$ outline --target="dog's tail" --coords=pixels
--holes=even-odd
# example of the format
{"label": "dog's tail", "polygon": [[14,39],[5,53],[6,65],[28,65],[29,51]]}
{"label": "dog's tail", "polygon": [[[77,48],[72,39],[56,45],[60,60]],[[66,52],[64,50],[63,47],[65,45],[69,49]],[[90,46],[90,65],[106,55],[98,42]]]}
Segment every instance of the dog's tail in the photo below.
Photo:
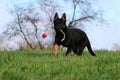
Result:
{"label": "dog's tail", "polygon": [[87,46],[88,50],[92,56],[96,56],[91,47],[91,45],[89,41],[88,42]]}

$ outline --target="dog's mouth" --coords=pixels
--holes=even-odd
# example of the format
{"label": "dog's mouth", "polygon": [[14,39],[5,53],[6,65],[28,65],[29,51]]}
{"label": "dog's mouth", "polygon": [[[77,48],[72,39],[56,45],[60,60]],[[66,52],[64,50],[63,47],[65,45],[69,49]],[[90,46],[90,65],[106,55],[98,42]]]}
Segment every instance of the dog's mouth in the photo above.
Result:
{"label": "dog's mouth", "polygon": [[65,39],[65,35],[66,36],[64,32],[60,29],[60,31],[63,35],[63,39],[62,37],[61,41],[62,43]]}

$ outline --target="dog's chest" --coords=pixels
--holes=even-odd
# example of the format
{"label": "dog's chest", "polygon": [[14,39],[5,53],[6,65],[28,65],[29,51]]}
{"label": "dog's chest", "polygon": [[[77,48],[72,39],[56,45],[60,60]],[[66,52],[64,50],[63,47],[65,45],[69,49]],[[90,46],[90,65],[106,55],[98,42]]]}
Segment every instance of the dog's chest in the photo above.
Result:
{"label": "dog's chest", "polygon": [[56,34],[55,40],[57,43],[66,47],[69,45],[69,41],[66,34],[65,38],[64,35],[58,34]]}

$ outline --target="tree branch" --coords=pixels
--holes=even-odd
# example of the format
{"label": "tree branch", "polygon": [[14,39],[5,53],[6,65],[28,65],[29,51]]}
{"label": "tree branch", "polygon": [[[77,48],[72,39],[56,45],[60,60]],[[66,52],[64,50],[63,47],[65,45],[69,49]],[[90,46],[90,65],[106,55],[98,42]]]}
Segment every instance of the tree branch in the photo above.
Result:
{"label": "tree branch", "polygon": [[70,23],[69,21],[68,27],[70,28],[74,27],[73,24],[77,22],[79,22],[90,19],[94,19],[94,16],[86,16],[72,21]]}

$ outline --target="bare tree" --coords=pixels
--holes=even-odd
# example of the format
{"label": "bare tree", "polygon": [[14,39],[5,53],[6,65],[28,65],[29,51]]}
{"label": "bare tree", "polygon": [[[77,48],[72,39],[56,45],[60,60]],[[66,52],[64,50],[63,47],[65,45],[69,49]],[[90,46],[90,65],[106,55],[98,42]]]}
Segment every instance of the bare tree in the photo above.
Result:
{"label": "bare tree", "polygon": [[[29,3],[27,8],[26,8],[14,5],[14,10],[12,10],[12,13],[14,17],[14,20],[8,24],[6,30],[4,32],[4,36],[8,38],[9,39],[15,36],[19,36],[18,35],[23,38],[23,41],[24,39],[26,43],[29,47],[29,48],[33,49],[37,49],[39,45],[39,49],[43,49],[43,46],[42,46],[40,38],[39,39],[40,33],[39,34],[40,30],[38,27],[40,26],[38,24],[40,23],[44,25],[45,24],[47,25],[46,30],[49,29],[52,25],[52,16],[55,10],[53,9],[55,8],[54,5],[53,6],[52,4],[50,9],[48,5],[47,7],[47,4],[43,3],[41,6],[33,8],[35,7],[30,4]],[[47,19],[46,23],[44,23],[42,22],[43,20],[44,22],[43,17],[41,22],[41,19],[40,19],[41,17],[40,11],[43,13],[47,16],[46,21]],[[27,29],[27,27],[29,27],[32,29]],[[47,11],[48,9],[50,12],[50,13]],[[40,9],[40,10],[41,11],[37,10]],[[50,27],[48,27],[49,25]]]}
{"label": "bare tree", "polygon": [[115,51],[120,51],[120,45],[117,43],[114,44],[112,49]]}
{"label": "bare tree", "polygon": [[32,45],[31,44],[31,43],[26,34],[24,30],[24,26],[25,28],[24,23],[23,16],[25,10],[27,10],[23,8],[19,8],[19,7],[14,5],[14,11],[11,12],[15,15],[13,16],[16,16],[14,21],[12,22],[14,23],[10,23],[6,26],[10,26],[6,29],[7,30],[3,32],[8,36],[8,34],[10,39],[12,37],[18,35],[22,36],[22,37],[26,42],[28,46],[32,49],[34,49]]}
{"label": "bare tree", "polygon": [[[12,15],[14,16],[14,20],[10,22],[7,26],[6,30],[4,32],[4,36],[9,39],[14,37],[18,37],[23,39],[25,42],[22,43],[26,43],[29,48],[34,49],[38,48],[39,46],[39,49],[43,49],[42,41],[39,36],[41,31],[39,24],[42,24],[42,28],[44,28],[49,34],[53,31],[54,33],[53,24],[53,16],[56,11],[59,10],[59,12],[61,12],[60,8],[61,8],[60,6],[56,4],[56,0],[39,0],[38,3],[39,6],[34,6],[29,3],[29,6],[27,7],[22,7],[14,5],[14,10],[12,10]],[[92,8],[90,0],[62,0],[65,2],[70,2],[71,5],[72,3],[73,11],[71,15],[72,16],[68,24],[69,29],[70,28],[73,28],[77,26],[80,26],[81,28],[81,23],[85,23],[86,21],[91,22],[97,21],[101,23],[103,21],[104,21],[103,19],[101,10],[98,10],[96,11]],[[29,27],[30,29],[27,28]],[[66,7],[68,7],[67,5]],[[82,26],[84,26],[83,24]]]}
{"label": "bare tree", "polygon": [[[38,31],[38,26],[37,25],[39,21],[39,17],[37,12],[35,15],[33,11],[35,10],[31,8],[30,8],[28,9],[26,14],[24,14],[24,20],[30,23],[31,23],[34,28],[34,34],[37,41],[40,49],[44,49],[43,48],[41,44],[41,42],[38,35],[39,34]],[[34,14],[34,16],[30,16],[30,14]]]}
{"label": "bare tree", "polygon": [[[97,10],[97,11],[93,9],[92,4],[93,3],[89,0],[65,0],[65,2],[71,1],[71,2],[73,5],[73,13],[72,18],[68,25],[69,28],[73,28],[77,25],[80,26],[80,23],[86,21],[90,22],[93,21],[98,21],[100,23],[104,23],[105,19],[104,21],[102,14],[103,16],[102,10]],[[75,18],[76,14],[78,16],[79,14],[79,17]],[[80,12],[75,11],[77,10]],[[82,26],[84,26],[83,24]]]}

